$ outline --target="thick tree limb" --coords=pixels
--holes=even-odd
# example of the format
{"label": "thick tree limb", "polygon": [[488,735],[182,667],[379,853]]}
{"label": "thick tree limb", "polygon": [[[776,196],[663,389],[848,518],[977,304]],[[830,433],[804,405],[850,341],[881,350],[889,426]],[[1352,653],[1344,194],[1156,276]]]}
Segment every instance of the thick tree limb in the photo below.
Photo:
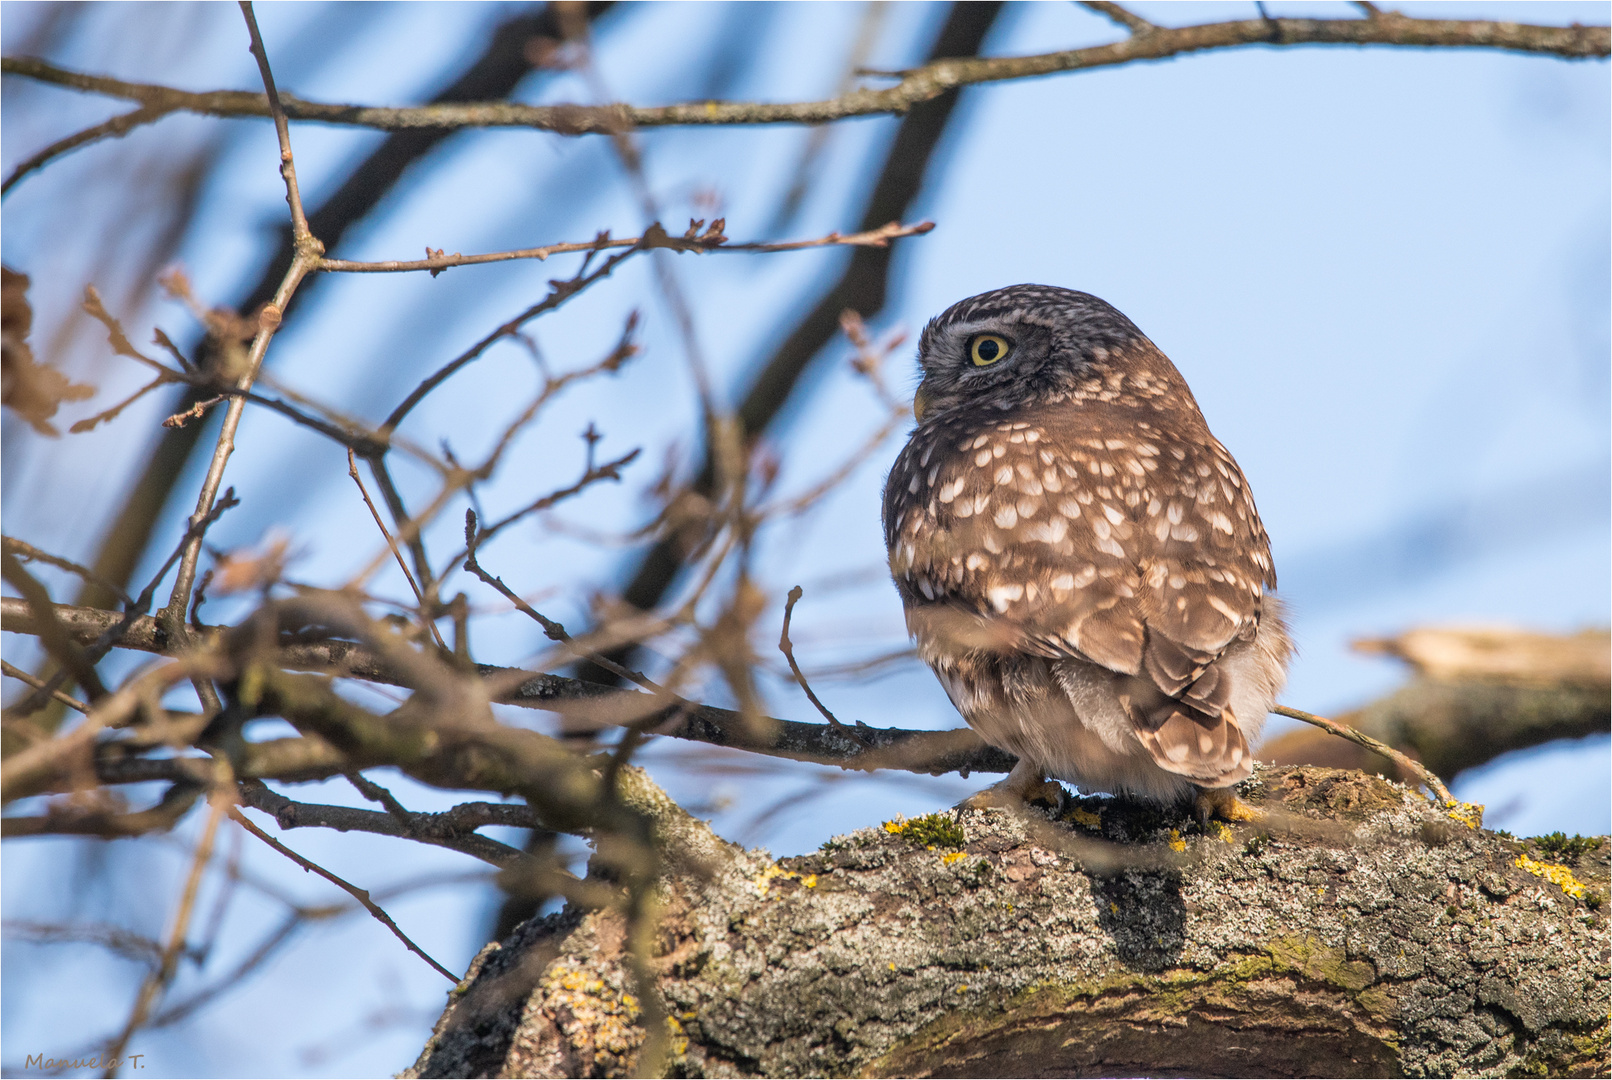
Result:
{"label": "thick tree limb", "polygon": [[[878,90],[859,89],[830,100],[792,103],[709,101],[650,107],[621,104],[597,107],[573,105],[532,106],[506,102],[447,103],[397,108],[314,102],[284,95],[283,102],[290,119],[398,131],[418,129],[452,130],[470,127],[524,127],[566,134],[608,134],[645,127],[823,123],[857,116],[904,113],[913,106],[960,87],[1173,57],[1203,51],[1251,46],[1356,45],[1499,49],[1572,58],[1604,57],[1612,50],[1612,36],[1604,26],[1543,26],[1484,20],[1431,20],[1384,12],[1366,19],[1248,19],[1184,27],[1144,29],[1115,44],[1028,56],[938,60],[902,73],[896,86]],[[265,95],[225,90],[198,93],[76,72],[29,57],[5,58],[3,71],[78,90],[137,101],[146,109],[229,117],[269,116]]]}
{"label": "thick tree limb", "polygon": [[[778,861],[726,844],[673,806],[657,816],[657,829],[683,837],[703,829],[702,874],[668,874],[656,967],[674,1046],[671,1075],[1104,1076],[1600,1075],[1606,1069],[1608,1038],[1607,842],[1571,860],[1455,822],[1404,787],[1357,773],[1304,768],[1260,771],[1242,796],[1268,815],[1264,823],[1199,830],[1195,823],[1111,800],[1079,800],[1060,822],[998,810],[961,812],[949,837],[897,822],[834,839],[818,854]],[[620,959],[619,916],[573,909],[529,923],[479,955],[408,1076],[631,1076],[643,1032]],[[1133,858],[1131,867],[1097,867],[1064,845],[1099,834]]]}

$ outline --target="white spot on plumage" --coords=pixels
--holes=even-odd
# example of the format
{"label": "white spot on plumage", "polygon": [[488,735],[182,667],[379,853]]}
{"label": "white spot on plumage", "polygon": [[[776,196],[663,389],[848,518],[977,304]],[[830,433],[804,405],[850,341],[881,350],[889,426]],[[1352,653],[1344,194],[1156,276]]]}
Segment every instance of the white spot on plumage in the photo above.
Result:
{"label": "white spot on plumage", "polygon": [[1207,515],[1207,519],[1211,526],[1229,535],[1234,533],[1233,525],[1230,520],[1223,512],[1216,510]]}
{"label": "white spot on plumage", "polygon": [[972,553],[967,557],[966,564],[966,568],[971,571],[976,571],[985,568],[987,564],[986,560],[982,556],[977,553]]}
{"label": "white spot on plumage", "polygon": [[1097,571],[1095,565],[1087,564],[1074,574],[1074,588],[1083,588],[1093,582],[1097,576]]}
{"label": "white spot on plumage", "polygon": [[1195,542],[1199,539],[1199,533],[1193,526],[1184,524],[1170,527],[1170,537],[1175,540],[1188,543]]}
{"label": "white spot on plumage", "polygon": [[998,508],[993,517],[994,523],[999,527],[1005,529],[1012,529],[1018,523],[1018,513],[1013,505],[1005,505]]}
{"label": "white spot on plumage", "polygon": [[1105,503],[1102,507],[1103,514],[1110,522],[1117,525],[1124,520],[1125,515],[1118,509]]}
{"label": "white spot on plumage", "polygon": [[1079,503],[1075,500],[1069,499],[1063,499],[1058,504],[1058,509],[1059,513],[1072,520],[1077,519],[1081,516],[1081,511]]}
{"label": "white spot on plumage", "polygon": [[1066,537],[1068,527],[1065,518],[1057,516],[1052,516],[1044,521],[1027,526],[1021,532],[1021,537],[1028,541],[1037,541],[1049,544],[1058,544]]}
{"label": "white spot on plumage", "polygon": [[991,461],[992,455],[990,449],[980,449],[974,456],[974,464],[978,467],[984,467]]}
{"label": "white spot on plumage", "polygon": [[1006,451],[1006,447],[1000,443],[992,447],[992,453],[994,457],[999,458],[1005,456]]}

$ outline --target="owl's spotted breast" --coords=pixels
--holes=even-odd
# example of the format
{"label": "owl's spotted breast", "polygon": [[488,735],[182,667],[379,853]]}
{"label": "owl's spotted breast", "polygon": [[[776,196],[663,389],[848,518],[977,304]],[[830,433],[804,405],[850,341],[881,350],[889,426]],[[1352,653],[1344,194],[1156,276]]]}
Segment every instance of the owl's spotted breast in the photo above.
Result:
{"label": "owl's spotted breast", "polygon": [[[1035,395],[1003,407],[970,408],[968,400],[927,412],[888,477],[883,522],[891,568],[921,654],[934,667],[966,718],[990,739],[1003,711],[1030,707],[1013,701],[1001,674],[1004,657],[1040,658],[1050,683],[1062,680],[1077,723],[1104,729],[1099,703],[1128,720],[1127,730],[1107,740],[1151,754],[1160,769],[1210,785],[1235,781],[1252,763],[1245,735],[1256,734],[1275,695],[1288,648],[1278,620],[1268,617],[1276,582],[1267,539],[1243,474],[1225,448],[1211,435],[1184,383],[1166,358],[1140,335],[1128,343],[1095,346],[1068,373],[1029,372]],[[1278,670],[1270,678],[1243,662],[1268,621],[1262,647]],[[1001,737],[1015,753],[1047,740]],[[1080,769],[1050,770],[1074,780]],[[1039,722],[1028,713],[1016,726]]]}

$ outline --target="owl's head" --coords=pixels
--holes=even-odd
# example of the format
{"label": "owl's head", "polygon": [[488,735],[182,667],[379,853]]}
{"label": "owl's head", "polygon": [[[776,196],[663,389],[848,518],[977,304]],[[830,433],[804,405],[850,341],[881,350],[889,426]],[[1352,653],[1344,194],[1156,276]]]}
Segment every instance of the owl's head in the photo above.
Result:
{"label": "owl's head", "polygon": [[1021,284],[983,293],[958,302],[929,322],[920,338],[919,359],[924,378],[915,396],[914,410],[920,422],[963,406],[1008,409],[1046,399],[1047,395],[1070,387],[1097,362],[1130,342],[1147,341],[1138,328],[1114,307],[1090,294],[1053,286]]}

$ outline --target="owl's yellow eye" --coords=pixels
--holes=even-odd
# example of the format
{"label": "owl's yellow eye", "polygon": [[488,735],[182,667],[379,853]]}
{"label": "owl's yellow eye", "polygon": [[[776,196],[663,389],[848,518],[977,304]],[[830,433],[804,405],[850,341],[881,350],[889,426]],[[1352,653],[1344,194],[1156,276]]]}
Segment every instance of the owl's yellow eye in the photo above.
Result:
{"label": "owl's yellow eye", "polygon": [[969,356],[974,365],[983,367],[996,363],[1008,355],[1011,349],[1010,343],[1000,335],[986,333],[975,336],[971,341],[969,347]]}

